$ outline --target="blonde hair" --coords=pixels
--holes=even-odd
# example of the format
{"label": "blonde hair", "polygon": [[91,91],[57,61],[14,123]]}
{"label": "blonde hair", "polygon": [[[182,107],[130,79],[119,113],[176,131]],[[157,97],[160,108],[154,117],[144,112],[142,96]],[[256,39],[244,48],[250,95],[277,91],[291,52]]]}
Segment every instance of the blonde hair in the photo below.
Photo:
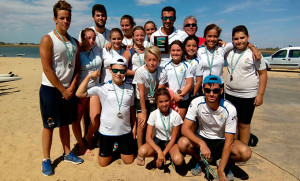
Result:
{"label": "blonde hair", "polygon": [[145,51],[145,55],[144,55],[146,59],[146,56],[150,53],[154,55],[158,60],[161,60],[161,52],[158,47],[153,45],[154,46],[147,47]]}

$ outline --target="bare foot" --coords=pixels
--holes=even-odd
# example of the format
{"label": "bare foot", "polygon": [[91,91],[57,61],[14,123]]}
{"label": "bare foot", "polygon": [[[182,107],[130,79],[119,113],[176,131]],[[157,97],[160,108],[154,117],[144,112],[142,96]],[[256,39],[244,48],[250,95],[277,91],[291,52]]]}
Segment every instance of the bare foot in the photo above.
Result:
{"label": "bare foot", "polygon": [[146,165],[145,164],[145,159],[141,158],[142,157],[137,156],[136,160],[137,158],[137,165],[142,166]]}

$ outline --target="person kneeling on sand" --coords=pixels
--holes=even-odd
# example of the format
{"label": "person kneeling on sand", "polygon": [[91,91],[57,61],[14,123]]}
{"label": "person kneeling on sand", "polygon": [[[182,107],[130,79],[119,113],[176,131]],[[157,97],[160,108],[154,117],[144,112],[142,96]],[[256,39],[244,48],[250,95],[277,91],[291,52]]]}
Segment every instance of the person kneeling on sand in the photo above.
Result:
{"label": "person kneeling on sand", "polygon": [[[203,80],[203,92],[205,96],[202,96],[194,99],[189,106],[182,128],[182,133],[184,137],[181,137],[178,142],[178,145],[181,152],[191,155],[200,160],[199,150],[204,157],[204,158],[217,160],[221,158],[220,162],[217,161],[218,170],[217,171],[219,179],[222,180],[233,180],[233,175],[230,169],[234,164],[234,162],[246,162],[251,156],[251,149],[245,144],[238,140],[234,140],[234,136],[236,132],[237,120],[237,115],[236,108],[229,102],[220,97],[223,91],[223,88],[221,88],[222,82],[218,76],[210,75]],[[199,122],[199,127],[195,134],[193,130],[196,117]]]}
{"label": "person kneeling on sand", "polygon": [[120,152],[122,161],[126,164],[130,164],[135,160],[134,151],[135,145],[134,140],[136,136],[136,120],[134,106],[134,90],[132,85],[123,82],[126,70],[127,70],[127,62],[125,58],[121,56],[114,56],[110,64],[109,70],[112,75],[112,80],[93,87],[87,90],[87,86],[90,79],[95,79],[100,76],[100,72],[98,71],[91,72],[81,83],[76,93],[76,96],[81,98],[95,95],[99,96],[102,107],[99,132],[100,134],[100,140],[98,162],[101,167],[105,167],[111,162],[114,143],[118,142],[118,148]]}
{"label": "person kneeling on sand", "polygon": [[[171,157],[171,161],[176,165],[182,165],[184,159],[183,155],[179,151],[178,146],[176,143],[177,138],[182,122],[183,122],[180,116],[177,112],[170,108],[171,97],[169,91],[163,87],[158,89],[155,93],[155,97],[156,103],[158,108],[150,114],[148,121],[146,136],[146,143],[139,148],[137,160],[137,164],[144,167],[145,161],[145,157],[154,156],[156,161],[156,167],[159,168],[165,164],[168,157]],[[155,135],[152,134],[154,130]]]}

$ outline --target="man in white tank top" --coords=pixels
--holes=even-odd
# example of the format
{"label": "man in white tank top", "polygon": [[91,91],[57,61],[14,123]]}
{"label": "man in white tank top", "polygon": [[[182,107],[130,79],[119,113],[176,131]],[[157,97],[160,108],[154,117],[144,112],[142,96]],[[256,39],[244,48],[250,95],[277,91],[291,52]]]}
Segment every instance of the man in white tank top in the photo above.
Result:
{"label": "man in white tank top", "polygon": [[70,149],[70,139],[69,124],[76,120],[76,101],[74,93],[78,79],[78,71],[80,67],[79,51],[77,51],[78,44],[77,40],[73,39],[67,32],[71,22],[71,5],[64,1],[59,1],[53,6],[54,17],[54,21],[56,25],[55,29],[43,37],[40,44],[40,55],[43,69],[42,82],[40,90],[40,107],[43,121],[42,144],[44,158],[42,164],[42,173],[46,176],[53,174],[50,157],[50,152],[52,143],[53,131],[54,127],[59,127],[60,137],[64,152],[64,161],[79,164],[83,162],[83,160],[75,155]]}

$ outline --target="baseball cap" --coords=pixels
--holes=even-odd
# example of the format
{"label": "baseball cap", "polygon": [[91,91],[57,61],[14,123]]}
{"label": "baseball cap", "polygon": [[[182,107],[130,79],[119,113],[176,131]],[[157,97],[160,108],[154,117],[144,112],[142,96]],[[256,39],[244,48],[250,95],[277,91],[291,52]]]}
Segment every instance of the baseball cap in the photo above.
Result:
{"label": "baseball cap", "polygon": [[122,56],[117,55],[115,56],[114,56],[110,64],[111,65],[118,64],[119,65],[123,65],[127,67],[127,60]]}
{"label": "baseball cap", "polygon": [[210,76],[206,76],[203,82],[203,85],[209,83],[216,83],[220,85],[221,86],[222,85],[222,81],[221,80],[218,76],[214,75],[208,75]]}

